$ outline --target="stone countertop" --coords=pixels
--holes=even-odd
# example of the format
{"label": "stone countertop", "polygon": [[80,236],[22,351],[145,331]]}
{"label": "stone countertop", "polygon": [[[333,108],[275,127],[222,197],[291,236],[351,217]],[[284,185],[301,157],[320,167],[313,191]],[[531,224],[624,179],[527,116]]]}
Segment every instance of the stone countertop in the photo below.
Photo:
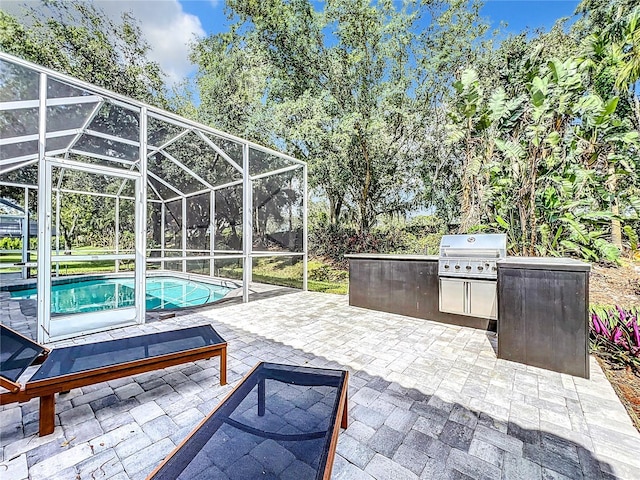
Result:
{"label": "stone countertop", "polygon": [[590,264],[576,259],[555,257],[507,257],[497,262],[499,268],[503,267],[510,268],[541,270],[580,271],[589,272],[591,268]]}
{"label": "stone countertop", "polygon": [[[589,272],[591,267],[589,263],[575,259],[554,257],[520,257],[510,256],[497,262],[499,267],[540,270],[581,271]],[[345,258],[356,260],[382,260],[405,261],[438,261],[438,255],[397,254],[364,253],[362,254],[346,254]]]}
{"label": "stone countertop", "polygon": [[383,260],[410,260],[437,261],[439,257],[436,255],[403,254],[370,254],[366,253],[364,254],[346,254],[344,258],[359,260],[370,260],[374,259]]}

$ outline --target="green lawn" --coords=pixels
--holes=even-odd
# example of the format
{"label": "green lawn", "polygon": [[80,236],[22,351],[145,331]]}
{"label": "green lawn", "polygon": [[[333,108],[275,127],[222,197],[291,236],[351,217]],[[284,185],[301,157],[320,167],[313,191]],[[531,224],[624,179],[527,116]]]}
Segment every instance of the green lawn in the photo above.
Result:
{"label": "green lawn", "polygon": [[[302,288],[302,261],[291,265],[289,258],[273,257],[269,258],[258,259],[253,268],[253,278],[255,282],[285,286],[296,288]],[[327,293],[346,294],[348,290],[348,281],[345,272],[336,271],[316,260],[309,261],[308,270],[308,290]],[[242,278],[242,269],[238,267],[227,267],[219,270],[221,276],[237,279]]]}
{"label": "green lawn", "polygon": [[[106,260],[102,261],[89,261],[59,262],[59,270],[61,275],[73,275],[95,273],[115,272],[115,261],[111,260]],[[21,253],[14,253],[4,254],[0,253],[0,263],[14,263],[23,261]],[[102,251],[107,252],[107,250],[94,247],[81,247],[74,250],[74,253],[85,254],[89,254],[94,253],[98,254]],[[132,261],[120,261],[120,271],[134,270],[134,266]],[[15,268],[3,269],[4,272],[20,271],[19,267]],[[37,261],[37,255],[32,253],[30,257],[31,262]],[[37,269],[32,269],[33,274],[37,273]],[[52,264],[52,270],[55,271],[55,264]]]}
{"label": "green lawn", "polygon": [[[302,262],[291,265],[289,259],[276,257],[272,258],[260,259],[254,264],[253,273],[253,280],[262,283],[285,286],[296,288],[302,288]],[[344,294],[348,293],[348,280],[345,272],[335,270],[319,261],[311,259],[308,266],[308,290],[312,291],[329,293]],[[96,273],[107,273],[115,271],[115,262],[111,260],[99,261],[60,262],[59,267],[60,275],[72,275]],[[219,275],[229,278],[242,279],[242,270],[238,267],[228,267],[219,269]],[[0,254],[0,263],[20,262],[22,258],[20,254]],[[83,247],[74,249],[74,253],[92,253],[97,252],[101,249],[94,247]],[[120,261],[120,271],[133,271],[135,263]],[[32,253],[30,261],[36,261],[36,256]],[[3,270],[6,271],[19,271],[19,268]],[[32,269],[33,275],[38,271]],[[55,263],[52,267],[55,272]]]}

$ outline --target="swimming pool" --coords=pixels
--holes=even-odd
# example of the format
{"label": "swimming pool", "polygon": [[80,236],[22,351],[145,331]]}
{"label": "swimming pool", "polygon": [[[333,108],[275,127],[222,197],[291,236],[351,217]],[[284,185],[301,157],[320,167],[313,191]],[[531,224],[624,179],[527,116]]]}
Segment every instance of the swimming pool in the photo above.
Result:
{"label": "swimming pool", "polygon": [[[134,306],[135,300],[134,279],[129,277],[110,277],[106,278],[86,278],[66,283],[52,284],[51,303],[51,314],[59,314],[82,313],[113,309],[130,307]],[[192,307],[211,303],[221,299],[233,289],[225,286],[207,283],[189,279],[165,276],[146,278],[146,310],[159,310]],[[11,297],[18,299],[37,299],[36,288],[11,291]]]}

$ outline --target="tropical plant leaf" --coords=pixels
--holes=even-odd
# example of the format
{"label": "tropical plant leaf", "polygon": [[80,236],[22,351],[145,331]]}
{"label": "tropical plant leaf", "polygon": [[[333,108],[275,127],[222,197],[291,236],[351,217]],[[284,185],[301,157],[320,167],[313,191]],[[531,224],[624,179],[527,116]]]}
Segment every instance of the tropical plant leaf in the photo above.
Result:
{"label": "tropical plant leaf", "polygon": [[500,87],[492,94],[488,102],[488,106],[490,111],[490,117],[492,121],[500,120],[508,111],[508,105],[506,101],[506,93],[504,89]]}
{"label": "tropical plant leaf", "polygon": [[580,246],[580,250],[583,257],[584,258],[588,260],[596,261],[600,260],[597,254],[594,250],[589,248],[585,246]]}
{"label": "tropical plant leaf", "polygon": [[500,226],[506,230],[509,230],[510,228],[509,224],[500,216],[496,214],[495,218],[497,222]]}
{"label": "tropical plant leaf", "polygon": [[604,258],[609,261],[617,263],[621,254],[620,250],[613,244],[602,239],[594,239],[594,244],[597,249],[600,256]]}
{"label": "tropical plant leaf", "polygon": [[561,240],[560,243],[565,249],[571,251],[575,253],[580,253],[581,251],[580,245],[572,241],[568,240]]}
{"label": "tropical plant leaf", "polygon": [[464,86],[468,86],[478,81],[478,76],[477,72],[473,69],[467,69],[462,73],[461,78],[461,82]]}
{"label": "tropical plant leaf", "polygon": [[589,232],[586,226],[571,218],[563,217],[565,218],[559,219],[568,226],[571,237],[585,244],[589,242]]}
{"label": "tropical plant leaf", "polygon": [[510,140],[504,140],[497,138],[493,140],[496,146],[500,151],[504,153],[507,158],[511,160],[518,160],[525,156],[525,152],[520,144]]}
{"label": "tropical plant leaf", "polygon": [[563,232],[563,227],[561,226],[559,226],[556,232],[553,243],[554,248],[557,247],[558,243],[558,241]]}
{"label": "tropical plant leaf", "polygon": [[619,98],[615,96],[609,100],[605,105],[603,116],[607,116],[612,114],[615,111],[618,104]]}
{"label": "tropical plant leaf", "polygon": [[633,229],[630,225],[626,225],[623,227],[623,231],[628,238],[631,250],[635,252],[638,250],[639,240],[639,236],[638,232]]}
{"label": "tropical plant leaf", "polygon": [[603,220],[610,220],[619,216],[607,211],[597,211],[595,212],[590,212],[580,215],[580,220],[590,220],[594,221]]}
{"label": "tropical plant leaf", "polygon": [[546,97],[544,93],[540,90],[536,89],[533,93],[531,100],[532,100],[532,104],[537,107],[538,107],[542,106]]}

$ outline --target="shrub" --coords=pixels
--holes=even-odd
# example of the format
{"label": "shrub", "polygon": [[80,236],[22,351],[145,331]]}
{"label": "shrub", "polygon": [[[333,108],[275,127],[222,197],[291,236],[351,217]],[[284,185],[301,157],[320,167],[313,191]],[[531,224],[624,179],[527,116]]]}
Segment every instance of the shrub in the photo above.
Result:
{"label": "shrub", "polygon": [[430,234],[426,233],[418,235],[401,228],[379,228],[363,235],[352,228],[318,225],[311,228],[309,236],[309,251],[318,256],[328,258],[345,268],[347,264],[344,257],[345,254],[360,253],[401,253],[430,254],[437,253],[441,234]]}
{"label": "shrub", "polygon": [[20,250],[22,247],[22,242],[21,238],[4,237],[0,239],[0,250]]}
{"label": "shrub", "polygon": [[308,260],[308,279],[311,280],[321,282],[346,282],[348,274],[345,270],[338,270],[333,268],[329,265],[317,260]]}
{"label": "shrub", "polygon": [[629,366],[635,370],[640,372],[640,327],[639,323],[640,310],[626,310],[619,306],[613,308],[601,309],[592,309],[590,316],[590,341],[591,349],[600,355],[622,365]]}
{"label": "shrub", "polygon": [[433,215],[419,215],[408,221],[405,227],[407,231],[418,236],[423,236],[427,234],[434,234],[442,232],[446,229],[445,221]]}

